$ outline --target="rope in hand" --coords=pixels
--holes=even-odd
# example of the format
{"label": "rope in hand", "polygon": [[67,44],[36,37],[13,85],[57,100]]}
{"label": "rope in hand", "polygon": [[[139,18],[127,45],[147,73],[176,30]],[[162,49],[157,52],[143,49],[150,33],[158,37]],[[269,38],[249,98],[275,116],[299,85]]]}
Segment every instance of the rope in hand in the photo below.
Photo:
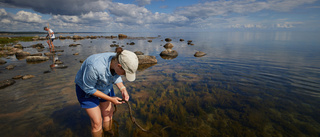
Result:
{"label": "rope in hand", "polygon": [[[130,106],[129,102],[123,99],[124,100],[122,100],[119,102],[124,101],[126,103],[129,109],[130,118],[133,123],[140,129],[145,132],[151,133],[155,135],[155,136],[159,136],[160,137],[159,135],[155,133],[150,131],[143,128],[137,123],[135,119],[132,115],[131,104]],[[114,106],[115,109],[113,113],[114,115],[117,110],[117,107],[118,106],[114,105]],[[161,130],[161,131],[165,129],[166,128],[168,127],[166,127]]]}

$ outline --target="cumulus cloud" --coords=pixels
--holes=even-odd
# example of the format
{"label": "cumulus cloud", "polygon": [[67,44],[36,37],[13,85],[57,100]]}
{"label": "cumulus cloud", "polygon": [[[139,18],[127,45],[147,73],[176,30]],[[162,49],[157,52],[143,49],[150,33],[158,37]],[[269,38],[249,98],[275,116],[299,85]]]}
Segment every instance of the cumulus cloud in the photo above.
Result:
{"label": "cumulus cloud", "polygon": [[13,19],[14,19],[18,21],[27,22],[33,23],[31,22],[36,22],[41,23],[42,21],[41,17],[43,16],[37,15],[39,14],[23,11],[19,11],[14,17],[13,15]]}

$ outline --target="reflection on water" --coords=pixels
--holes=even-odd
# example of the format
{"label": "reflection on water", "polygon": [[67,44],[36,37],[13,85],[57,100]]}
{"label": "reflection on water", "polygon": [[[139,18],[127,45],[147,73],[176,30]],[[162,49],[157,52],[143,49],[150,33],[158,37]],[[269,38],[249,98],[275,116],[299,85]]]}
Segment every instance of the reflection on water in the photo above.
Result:
{"label": "reflection on water", "polygon": [[[81,64],[80,61],[85,59],[92,54],[104,52],[113,52],[115,47],[109,47],[115,41],[126,49],[134,51],[140,51],[148,55],[156,56],[158,64],[139,66],[136,82],[124,82],[131,96],[130,100],[136,119],[142,127],[150,130],[161,136],[320,136],[319,104],[320,88],[320,59],[319,34],[311,33],[275,32],[221,32],[219,33],[177,33],[163,34],[150,42],[144,39],[88,39],[76,41],[70,40],[54,40],[56,49],[64,50],[59,56],[51,57],[49,61],[35,64],[28,64],[23,60],[18,60],[13,56],[5,60],[9,63],[0,66],[1,76],[0,80],[9,79],[17,75],[31,74],[37,76],[27,80],[16,80],[16,84],[0,90],[1,105],[0,114],[0,134],[4,136],[90,136],[90,122],[88,117],[77,103],[74,88],[74,78]],[[130,120],[126,105],[120,105],[115,117],[116,136],[154,136],[139,130]],[[169,60],[164,59],[159,55],[163,49],[164,38],[171,38],[174,49],[180,54],[175,59]],[[68,68],[51,70],[50,66],[57,57]],[[128,33],[127,36],[159,36],[153,33],[148,34]],[[207,55],[200,58],[192,57],[196,51],[204,51]],[[187,42],[180,42],[180,38],[193,41],[194,46],[187,45]],[[10,64],[18,65],[14,70],[3,69]],[[46,41],[37,42],[19,42],[25,46]],[[37,53],[36,49],[28,48],[24,50],[32,53]],[[70,44],[81,44],[76,47],[69,47]],[[125,45],[131,42],[137,43],[134,45]],[[80,55],[72,55],[77,52]],[[43,73],[48,71],[52,73]]]}

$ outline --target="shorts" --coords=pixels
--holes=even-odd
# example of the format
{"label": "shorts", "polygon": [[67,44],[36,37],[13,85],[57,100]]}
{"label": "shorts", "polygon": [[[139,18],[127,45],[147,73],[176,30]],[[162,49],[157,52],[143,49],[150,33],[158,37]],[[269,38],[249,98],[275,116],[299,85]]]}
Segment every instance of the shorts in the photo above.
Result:
{"label": "shorts", "polygon": [[[92,95],[88,97],[85,96],[87,95],[76,83],[76,91],[77,97],[81,107],[84,108],[93,108],[97,106],[99,106],[100,102],[105,102],[108,100],[101,99],[97,97]],[[112,97],[116,96],[115,95],[113,87],[108,95],[107,93],[108,96]]]}
{"label": "shorts", "polygon": [[55,41],[54,40],[54,38],[50,38],[51,42]]}

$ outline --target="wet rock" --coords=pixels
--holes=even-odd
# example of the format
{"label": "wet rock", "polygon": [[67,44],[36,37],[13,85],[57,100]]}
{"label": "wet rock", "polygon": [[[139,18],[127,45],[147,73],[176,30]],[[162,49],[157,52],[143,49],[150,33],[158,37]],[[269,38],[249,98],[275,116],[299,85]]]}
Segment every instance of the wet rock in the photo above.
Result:
{"label": "wet rock", "polygon": [[38,40],[47,40],[47,38],[45,37],[39,37]]}
{"label": "wet rock", "polygon": [[22,78],[23,80],[28,79],[35,77],[34,75],[26,74],[28,75],[24,75]]}
{"label": "wet rock", "polygon": [[188,45],[194,45],[192,42],[192,40],[188,40]]}
{"label": "wet rock", "polygon": [[47,52],[43,54],[46,56],[51,56],[55,55],[55,53]]}
{"label": "wet rock", "polygon": [[170,38],[166,38],[165,41],[167,42],[171,42],[173,40]]}
{"label": "wet rock", "polygon": [[166,43],[164,46],[165,49],[172,49],[174,47],[172,43]]}
{"label": "wet rock", "polygon": [[45,61],[49,60],[49,57],[43,56],[28,56],[26,59],[27,62],[32,62]]}
{"label": "wet rock", "polygon": [[149,40],[147,41],[151,43],[152,41],[153,40]]}
{"label": "wet rock", "polygon": [[75,40],[79,39],[83,39],[85,38],[77,35],[74,35],[72,38]]}
{"label": "wet rock", "polygon": [[199,51],[198,51],[193,55],[196,57],[201,57],[206,55],[206,53]]}
{"label": "wet rock", "polygon": [[184,39],[180,39],[181,42],[185,40]]}
{"label": "wet rock", "polygon": [[32,48],[36,48],[41,49],[45,48],[43,44],[42,43],[38,43],[38,44],[31,45]]}
{"label": "wet rock", "polygon": [[157,62],[157,60],[155,56],[143,55],[137,55],[139,61],[139,65],[142,64],[156,64]]}
{"label": "wet rock", "polygon": [[16,44],[15,46],[14,44],[14,48],[17,48],[22,49],[24,47],[20,44]]}
{"label": "wet rock", "polygon": [[61,35],[60,34],[59,39],[66,39],[66,37]]}
{"label": "wet rock", "polygon": [[30,53],[25,51],[20,50],[21,51],[17,51],[15,54],[17,58],[22,58],[28,56],[30,56]]}
{"label": "wet rock", "polygon": [[82,63],[86,60],[81,60],[78,62]]}
{"label": "wet rock", "polygon": [[129,45],[136,45],[134,44],[136,43],[133,42],[129,43]]}
{"label": "wet rock", "polygon": [[54,64],[62,64],[64,63],[60,60],[55,60]]}
{"label": "wet rock", "polygon": [[18,76],[15,76],[11,79],[16,79],[14,80],[20,79],[24,76],[21,75],[16,75]]}
{"label": "wet rock", "polygon": [[6,69],[11,70],[15,68],[17,66],[15,65],[8,65],[6,68]]}
{"label": "wet rock", "polygon": [[51,68],[60,69],[64,69],[68,67],[68,66],[61,64],[54,64],[50,66]]}
{"label": "wet rock", "polygon": [[127,38],[127,35],[123,34],[118,34],[118,38],[121,39]]}
{"label": "wet rock", "polygon": [[15,82],[16,81],[12,79],[8,79],[6,80],[0,81],[0,89],[7,87],[14,84]]}
{"label": "wet rock", "polygon": [[90,39],[97,39],[99,37],[95,36],[90,36]]}
{"label": "wet rock", "polygon": [[72,55],[79,55],[79,53],[75,53]]}
{"label": "wet rock", "polygon": [[34,53],[36,54],[32,54],[29,56],[42,56],[42,53]]}
{"label": "wet rock", "polygon": [[1,59],[0,60],[0,64],[4,64],[7,63],[5,60]]}
{"label": "wet rock", "polygon": [[140,51],[135,51],[134,53],[137,55],[144,55],[144,53]]}
{"label": "wet rock", "polygon": [[70,44],[69,47],[75,47],[79,45],[82,45],[80,44]]}
{"label": "wet rock", "polygon": [[178,56],[178,52],[174,50],[168,49],[165,50],[160,53],[160,56],[164,59],[173,59],[177,57]]}
{"label": "wet rock", "polygon": [[116,38],[118,37],[116,36],[111,35],[110,38],[113,38],[111,39]]}
{"label": "wet rock", "polygon": [[119,45],[117,44],[111,44],[110,47],[119,47]]}

